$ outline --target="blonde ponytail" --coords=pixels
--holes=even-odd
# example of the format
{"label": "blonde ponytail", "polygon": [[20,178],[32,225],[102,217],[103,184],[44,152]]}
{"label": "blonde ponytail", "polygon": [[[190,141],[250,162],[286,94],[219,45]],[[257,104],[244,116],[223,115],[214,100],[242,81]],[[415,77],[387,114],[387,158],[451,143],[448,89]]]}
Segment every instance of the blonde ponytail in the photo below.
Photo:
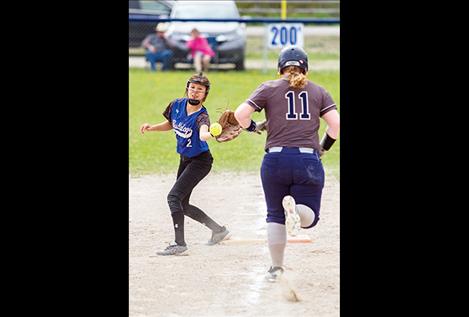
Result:
{"label": "blonde ponytail", "polygon": [[302,73],[301,68],[294,66],[286,66],[288,67],[284,68],[282,72],[288,74],[287,76],[288,82],[289,80],[290,87],[297,88],[303,88],[305,87],[307,83],[307,79],[306,75]]}

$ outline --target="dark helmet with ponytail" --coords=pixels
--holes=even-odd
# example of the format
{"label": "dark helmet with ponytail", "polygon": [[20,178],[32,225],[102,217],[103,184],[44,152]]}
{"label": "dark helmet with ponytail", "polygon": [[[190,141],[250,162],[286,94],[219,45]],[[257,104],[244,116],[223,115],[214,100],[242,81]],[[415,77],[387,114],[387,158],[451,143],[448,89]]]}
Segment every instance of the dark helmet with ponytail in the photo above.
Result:
{"label": "dark helmet with ponytail", "polygon": [[289,66],[296,66],[300,68],[305,75],[308,70],[308,58],[306,52],[302,48],[295,46],[289,46],[282,49],[279,55],[278,64],[278,71],[281,75],[283,69]]}

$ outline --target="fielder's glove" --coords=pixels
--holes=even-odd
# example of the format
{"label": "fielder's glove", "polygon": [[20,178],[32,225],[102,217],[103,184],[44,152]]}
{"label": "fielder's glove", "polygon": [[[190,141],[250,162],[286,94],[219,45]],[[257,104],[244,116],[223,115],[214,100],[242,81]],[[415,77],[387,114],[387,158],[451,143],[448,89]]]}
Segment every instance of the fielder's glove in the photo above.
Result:
{"label": "fielder's glove", "polygon": [[218,121],[222,128],[222,132],[219,136],[215,137],[218,142],[225,142],[230,141],[238,137],[242,130],[241,126],[236,119],[233,111],[229,110],[225,110],[220,117]]}

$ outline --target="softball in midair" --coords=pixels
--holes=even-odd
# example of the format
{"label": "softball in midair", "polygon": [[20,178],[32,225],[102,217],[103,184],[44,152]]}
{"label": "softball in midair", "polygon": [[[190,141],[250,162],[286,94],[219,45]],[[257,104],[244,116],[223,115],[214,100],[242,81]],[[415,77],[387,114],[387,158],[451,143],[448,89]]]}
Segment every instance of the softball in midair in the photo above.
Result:
{"label": "softball in midair", "polygon": [[220,135],[222,131],[222,126],[218,123],[213,123],[212,125],[211,123],[209,130],[210,128],[210,133],[215,137]]}

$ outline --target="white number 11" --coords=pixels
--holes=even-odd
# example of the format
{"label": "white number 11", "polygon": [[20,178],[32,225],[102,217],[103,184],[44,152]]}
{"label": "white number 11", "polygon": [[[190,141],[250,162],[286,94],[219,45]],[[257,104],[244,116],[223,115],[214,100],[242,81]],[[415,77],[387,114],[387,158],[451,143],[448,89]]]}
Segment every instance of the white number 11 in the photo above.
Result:
{"label": "white number 11", "polygon": [[[288,104],[288,111],[286,114],[286,119],[289,120],[298,120],[298,114],[296,113],[295,104],[295,96],[294,91],[288,91],[285,95],[286,100],[287,98]],[[302,106],[301,107],[302,112],[301,113],[299,119],[302,120],[309,120],[311,117],[309,110],[308,97],[308,95],[307,91],[303,91],[298,94],[299,98],[300,96]]]}

